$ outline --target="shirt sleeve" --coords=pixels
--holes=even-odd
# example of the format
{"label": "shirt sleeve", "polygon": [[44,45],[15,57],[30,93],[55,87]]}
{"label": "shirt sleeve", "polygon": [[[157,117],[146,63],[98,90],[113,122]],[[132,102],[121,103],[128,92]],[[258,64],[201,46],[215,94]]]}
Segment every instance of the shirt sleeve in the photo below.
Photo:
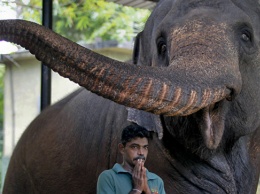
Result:
{"label": "shirt sleeve", "polygon": [[162,179],[160,177],[159,180],[159,194],[166,194],[164,187],[164,183]]}
{"label": "shirt sleeve", "polygon": [[105,171],[101,173],[98,178],[97,185],[97,194],[116,194],[114,185],[114,181],[110,173],[107,172],[109,171]]}

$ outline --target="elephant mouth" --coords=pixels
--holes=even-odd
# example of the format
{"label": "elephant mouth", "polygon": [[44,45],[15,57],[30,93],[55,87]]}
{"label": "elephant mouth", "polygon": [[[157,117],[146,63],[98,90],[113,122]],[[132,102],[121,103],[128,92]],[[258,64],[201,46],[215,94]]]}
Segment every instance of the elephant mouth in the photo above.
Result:
{"label": "elephant mouth", "polygon": [[[224,133],[225,125],[225,118],[227,113],[229,100],[224,99],[209,105],[190,115],[184,116],[164,116],[163,118],[167,131],[169,131],[172,137],[177,141],[180,146],[201,157],[210,157],[211,153],[215,152],[215,151],[219,146],[221,142]],[[168,140],[167,134],[163,136]]]}
{"label": "elephant mouth", "polygon": [[197,120],[198,128],[200,132],[203,139],[204,143],[208,149],[216,149],[220,143],[224,132],[224,129],[225,125],[224,120],[226,112],[226,109],[224,105],[227,101],[226,100],[222,100],[218,102],[210,105],[200,110],[195,116],[196,118],[198,114],[198,116]]}

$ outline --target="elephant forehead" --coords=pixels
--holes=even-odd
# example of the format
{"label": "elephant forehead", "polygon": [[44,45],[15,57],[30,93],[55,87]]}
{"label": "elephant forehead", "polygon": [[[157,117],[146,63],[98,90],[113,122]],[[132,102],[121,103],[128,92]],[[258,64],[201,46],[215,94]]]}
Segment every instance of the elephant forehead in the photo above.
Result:
{"label": "elephant forehead", "polygon": [[182,56],[188,57],[190,56],[200,54],[202,58],[207,52],[206,56],[212,59],[215,58],[228,58],[233,57],[233,59],[237,59],[237,49],[231,35],[229,35],[230,31],[227,24],[225,23],[211,24],[209,25],[197,20],[195,21],[189,21],[183,25],[179,27],[173,28],[171,34],[171,51],[172,55],[171,57],[171,61],[175,60]]}
{"label": "elephant forehead", "polygon": [[[247,13],[244,16],[248,14],[248,9],[255,9],[257,3],[259,3],[258,0],[251,0],[251,3],[247,3],[247,1],[235,0],[216,0],[212,1],[206,0],[165,0],[161,0],[158,4],[151,15],[150,20],[147,22],[155,26],[163,22],[165,23],[165,18],[169,21],[166,27],[167,28],[169,24],[171,25],[177,21],[181,22],[188,19],[188,18],[192,19],[193,16],[200,15],[200,16],[204,14],[204,18],[206,19],[210,17],[215,17],[216,19],[229,21],[232,22],[236,17],[240,17],[243,13]],[[244,7],[246,9],[240,9]]]}
{"label": "elephant forehead", "polygon": [[[208,37],[209,36],[216,36],[217,39],[222,38],[221,39],[221,40],[227,36],[221,37],[221,36],[218,38],[217,36],[221,35],[223,35],[225,34],[227,29],[228,29],[228,25],[227,24],[223,22],[219,23],[214,23],[211,21],[204,21],[197,19],[193,19],[195,20],[189,20],[186,22],[180,25],[175,27],[171,30],[171,34],[173,38],[179,37],[185,34],[186,38],[189,37],[194,38],[194,35],[199,35],[201,39],[204,39]],[[206,37],[202,37],[201,35],[207,35]]]}
{"label": "elephant forehead", "polygon": [[[183,16],[190,12],[190,11],[195,10],[199,8],[204,8],[214,10],[224,11],[226,8],[233,4],[231,0],[182,0],[160,0],[158,4],[153,13],[154,16],[164,16],[171,11],[171,15],[173,12],[176,19],[176,17],[178,18]],[[213,16],[216,13],[210,12]]]}
{"label": "elephant forehead", "polygon": [[224,42],[227,48],[232,48],[230,49],[234,50],[234,44],[230,37],[232,36],[228,34],[229,31],[228,26],[226,23],[222,23],[210,24],[197,20],[192,20],[194,21],[189,21],[178,27],[173,28],[170,35],[172,43],[172,49],[176,48],[177,47],[183,47],[189,44],[199,43],[200,44],[211,45],[211,42],[214,42],[216,45],[221,44]]}

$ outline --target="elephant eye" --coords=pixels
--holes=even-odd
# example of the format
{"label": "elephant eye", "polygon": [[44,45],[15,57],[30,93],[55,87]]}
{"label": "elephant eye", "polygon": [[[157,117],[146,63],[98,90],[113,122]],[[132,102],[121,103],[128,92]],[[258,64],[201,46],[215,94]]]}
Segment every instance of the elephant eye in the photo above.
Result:
{"label": "elephant eye", "polygon": [[248,30],[244,30],[242,33],[241,38],[243,41],[248,42],[252,40],[251,34]]}
{"label": "elephant eye", "polygon": [[241,37],[242,37],[243,40],[247,42],[250,41],[250,38],[247,34],[243,33]]}
{"label": "elephant eye", "polygon": [[255,46],[253,32],[252,28],[251,28],[247,26],[245,27],[243,27],[240,32],[240,39],[242,43],[244,50],[247,54],[251,54],[255,52],[256,47]]}

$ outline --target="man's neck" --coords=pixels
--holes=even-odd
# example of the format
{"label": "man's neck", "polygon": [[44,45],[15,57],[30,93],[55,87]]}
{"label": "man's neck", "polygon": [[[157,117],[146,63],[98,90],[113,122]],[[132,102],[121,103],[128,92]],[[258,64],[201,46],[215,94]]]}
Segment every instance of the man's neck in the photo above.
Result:
{"label": "man's neck", "polygon": [[123,168],[131,174],[132,174],[133,168],[133,167],[128,164],[124,162],[120,165],[123,167]]}

